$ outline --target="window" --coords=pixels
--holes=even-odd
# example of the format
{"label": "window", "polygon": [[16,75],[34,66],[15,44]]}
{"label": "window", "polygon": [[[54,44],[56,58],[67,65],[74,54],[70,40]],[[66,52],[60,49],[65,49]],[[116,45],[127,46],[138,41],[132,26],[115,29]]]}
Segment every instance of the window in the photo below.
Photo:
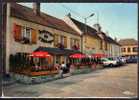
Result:
{"label": "window", "polygon": [[27,44],[30,43],[36,43],[37,41],[37,31],[31,28],[19,25],[18,25],[14,23],[13,27],[14,26],[13,30],[14,28],[13,33],[14,31],[14,38],[16,42],[18,42],[26,44],[27,42]]}
{"label": "window", "polygon": [[32,34],[31,29],[32,28],[30,28],[23,26],[22,29],[22,40],[27,43],[30,43],[32,40],[31,36],[32,36],[31,32]]}
{"label": "window", "polygon": [[100,42],[100,49],[102,49],[103,43],[102,39]]}
{"label": "window", "polygon": [[64,36],[61,36],[60,43],[62,43],[64,46]]}
{"label": "window", "polygon": [[128,47],[127,50],[129,52],[131,52],[131,48]]}
{"label": "window", "polygon": [[126,48],[121,48],[122,53],[123,52],[126,52]]}
{"label": "window", "polygon": [[58,42],[59,44],[59,41],[58,37],[59,37],[56,33],[54,36],[54,46],[57,46]]}
{"label": "window", "polygon": [[65,49],[67,46],[67,37],[66,37],[62,35],[61,35],[60,40],[60,42],[63,46],[64,44]]}
{"label": "window", "polygon": [[70,48],[73,49],[73,46],[77,46],[78,49],[80,47],[80,43],[78,42],[81,42],[77,39],[70,38]]}
{"label": "window", "polygon": [[64,45],[66,49],[67,47],[67,37],[65,35],[64,40]]}
{"label": "window", "polygon": [[137,47],[133,47],[133,52],[137,52],[138,47],[137,49]]}
{"label": "window", "polygon": [[108,46],[107,47],[107,42],[105,42],[105,50],[107,50]]}
{"label": "window", "polygon": [[71,39],[70,37],[70,47],[72,50],[73,41],[72,37]]}

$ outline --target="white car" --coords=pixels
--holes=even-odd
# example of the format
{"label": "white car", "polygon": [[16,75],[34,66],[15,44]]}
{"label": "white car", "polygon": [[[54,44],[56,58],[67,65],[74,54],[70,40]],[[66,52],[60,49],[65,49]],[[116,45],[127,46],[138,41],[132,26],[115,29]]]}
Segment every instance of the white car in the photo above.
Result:
{"label": "white car", "polygon": [[123,62],[121,63],[126,64],[126,58],[123,57],[119,57],[119,59]]}
{"label": "white car", "polygon": [[109,67],[117,66],[117,61],[115,60],[110,60],[106,58],[101,58],[101,59],[103,66],[111,66]]}

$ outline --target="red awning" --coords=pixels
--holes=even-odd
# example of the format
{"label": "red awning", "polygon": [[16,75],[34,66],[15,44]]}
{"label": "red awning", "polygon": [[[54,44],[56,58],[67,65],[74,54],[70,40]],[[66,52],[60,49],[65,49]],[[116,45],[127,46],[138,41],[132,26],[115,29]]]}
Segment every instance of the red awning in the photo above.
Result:
{"label": "red awning", "polygon": [[77,53],[75,54],[70,55],[70,58],[83,58],[87,56],[84,54]]}
{"label": "red awning", "polygon": [[90,56],[94,57],[98,57],[99,58],[108,56],[104,54],[93,54]]}
{"label": "red awning", "polygon": [[36,52],[32,52],[29,56],[41,58],[46,58],[52,56],[47,52],[42,51],[38,51]]}

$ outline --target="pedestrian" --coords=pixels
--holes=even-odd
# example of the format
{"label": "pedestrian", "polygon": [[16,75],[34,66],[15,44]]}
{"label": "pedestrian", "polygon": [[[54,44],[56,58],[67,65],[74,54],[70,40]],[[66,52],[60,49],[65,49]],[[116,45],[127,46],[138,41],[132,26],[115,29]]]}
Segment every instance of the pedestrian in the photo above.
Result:
{"label": "pedestrian", "polygon": [[66,65],[66,72],[68,73],[70,70],[71,64],[69,60],[68,61]]}
{"label": "pedestrian", "polygon": [[57,69],[55,70],[60,70],[60,63],[59,65],[57,60],[56,63],[54,67]]}
{"label": "pedestrian", "polygon": [[63,61],[60,67],[60,77],[63,78],[63,74],[64,74],[66,68],[66,64],[63,62],[65,61]]}

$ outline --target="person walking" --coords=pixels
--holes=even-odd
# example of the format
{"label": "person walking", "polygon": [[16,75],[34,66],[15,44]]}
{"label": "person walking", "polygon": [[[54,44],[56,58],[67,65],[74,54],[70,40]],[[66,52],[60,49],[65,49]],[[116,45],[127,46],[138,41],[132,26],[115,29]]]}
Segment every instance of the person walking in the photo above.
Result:
{"label": "person walking", "polygon": [[68,73],[70,70],[71,64],[69,60],[66,65],[66,72]]}
{"label": "person walking", "polygon": [[63,74],[64,74],[66,68],[66,64],[63,62],[65,61],[63,61],[60,67],[60,77],[63,78]]}

